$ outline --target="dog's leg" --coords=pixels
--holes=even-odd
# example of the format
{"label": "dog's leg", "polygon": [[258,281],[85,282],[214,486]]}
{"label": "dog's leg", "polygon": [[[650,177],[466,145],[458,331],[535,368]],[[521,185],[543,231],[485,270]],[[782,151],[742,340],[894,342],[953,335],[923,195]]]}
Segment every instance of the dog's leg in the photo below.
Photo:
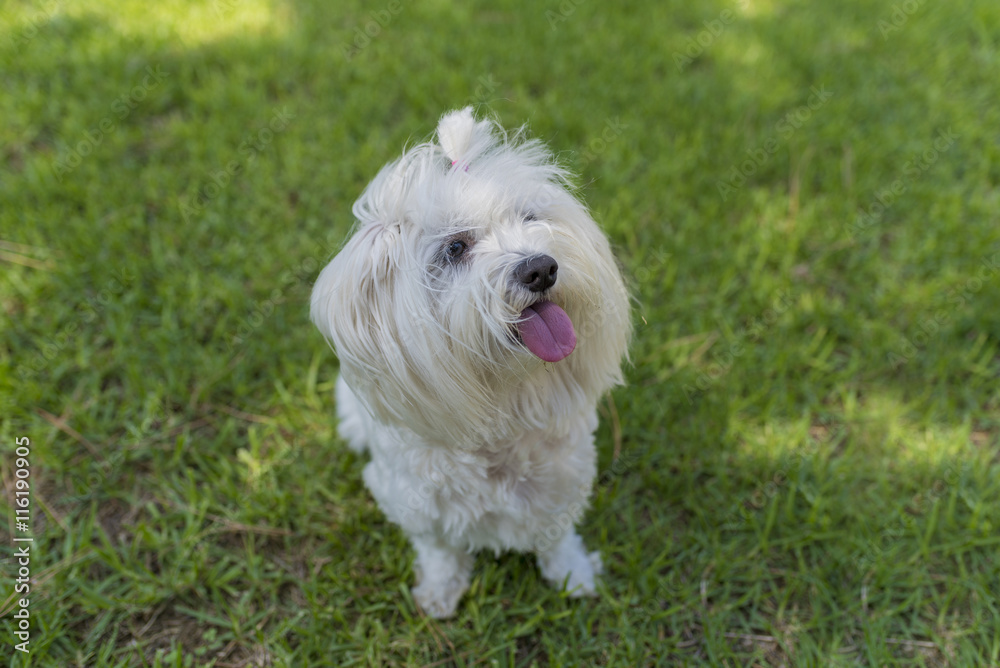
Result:
{"label": "dog's leg", "polygon": [[595,551],[589,553],[585,550],[581,537],[572,530],[566,533],[561,539],[549,548],[536,550],[536,556],[543,577],[556,587],[560,589],[567,578],[566,587],[572,597],[578,597],[595,594],[595,579],[603,570],[599,553]]}
{"label": "dog's leg", "polygon": [[437,537],[426,535],[410,536],[417,553],[416,563],[417,585],[411,591],[416,602],[425,613],[434,618],[443,619],[452,616],[462,595],[468,589],[473,561],[473,556],[464,550],[446,544]]}

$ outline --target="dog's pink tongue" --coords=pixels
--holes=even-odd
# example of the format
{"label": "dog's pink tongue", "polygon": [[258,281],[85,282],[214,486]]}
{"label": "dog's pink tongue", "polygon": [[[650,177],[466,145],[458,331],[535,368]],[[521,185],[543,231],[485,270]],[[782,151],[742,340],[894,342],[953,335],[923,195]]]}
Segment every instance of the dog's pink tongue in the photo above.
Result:
{"label": "dog's pink tongue", "polygon": [[570,318],[560,307],[551,302],[543,301],[526,308],[521,314],[522,321],[518,325],[521,338],[526,347],[535,355],[546,362],[556,362],[565,358],[574,350],[576,343],[576,335]]}

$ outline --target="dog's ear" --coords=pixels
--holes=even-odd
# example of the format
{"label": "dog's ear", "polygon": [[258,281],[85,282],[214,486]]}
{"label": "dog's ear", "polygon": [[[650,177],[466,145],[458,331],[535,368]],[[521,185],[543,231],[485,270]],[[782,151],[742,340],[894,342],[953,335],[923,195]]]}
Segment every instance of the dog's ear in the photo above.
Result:
{"label": "dog's ear", "polygon": [[437,140],[447,156],[454,163],[468,163],[470,158],[493,143],[492,129],[494,125],[489,121],[476,121],[471,106],[445,114],[440,120],[437,129]]}
{"label": "dog's ear", "polygon": [[318,277],[311,296],[310,317],[326,338],[333,343],[339,355],[355,354],[372,345],[372,329],[385,315],[377,312],[385,300],[377,298],[380,290],[391,294],[395,273],[399,264],[400,240],[398,226],[387,226],[369,222],[356,231],[337,255],[322,271]]}

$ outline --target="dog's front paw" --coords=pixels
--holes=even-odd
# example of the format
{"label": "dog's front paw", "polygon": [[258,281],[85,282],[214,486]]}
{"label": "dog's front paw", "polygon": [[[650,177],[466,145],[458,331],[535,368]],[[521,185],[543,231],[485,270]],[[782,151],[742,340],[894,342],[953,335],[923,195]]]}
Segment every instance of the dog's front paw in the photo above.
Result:
{"label": "dog's front paw", "polygon": [[410,590],[415,601],[423,612],[429,616],[438,619],[446,619],[452,617],[456,611],[459,600],[468,587],[468,581],[462,581],[458,576],[444,582],[445,583],[424,581]]}
{"label": "dog's front paw", "polygon": [[597,551],[586,553],[579,535],[569,534],[553,549],[538,552],[537,557],[543,577],[556,587],[562,587],[564,581],[571,597],[592,596],[596,594],[596,579],[603,571],[600,555]]}
{"label": "dog's front paw", "polygon": [[596,584],[600,576],[603,572],[602,560],[598,551],[594,551],[585,556],[589,565],[589,569],[585,566],[570,573],[569,581],[567,583],[567,590],[570,591],[570,597],[576,598],[596,595]]}
{"label": "dog's front paw", "polygon": [[598,577],[603,571],[602,563],[599,552],[595,551],[585,556],[584,560],[577,561],[569,575],[566,587],[570,597],[576,598],[596,595],[596,584]]}
{"label": "dog's front paw", "polygon": [[444,619],[453,616],[461,597],[469,587],[473,557],[463,549],[448,545],[435,537],[426,535],[411,537],[417,553],[417,561],[415,565],[416,585],[411,590],[414,600],[425,614],[438,619]]}

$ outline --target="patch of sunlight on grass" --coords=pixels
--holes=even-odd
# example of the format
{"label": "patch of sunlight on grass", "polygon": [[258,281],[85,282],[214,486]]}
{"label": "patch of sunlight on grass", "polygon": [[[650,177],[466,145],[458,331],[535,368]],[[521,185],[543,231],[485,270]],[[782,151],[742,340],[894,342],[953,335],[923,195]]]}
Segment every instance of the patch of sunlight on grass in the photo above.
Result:
{"label": "patch of sunlight on grass", "polygon": [[140,38],[178,39],[187,48],[232,37],[284,35],[292,22],[291,10],[285,5],[277,5],[267,0],[211,0],[204,2],[180,0],[168,1],[159,3],[149,3],[130,1],[111,5],[101,2],[88,2],[64,7],[64,11],[97,15],[104,19],[112,29],[120,34]]}
{"label": "patch of sunlight on grass", "polygon": [[835,430],[824,428],[817,425],[812,425],[806,420],[784,422],[776,420],[769,421],[762,424],[755,420],[741,420],[737,414],[731,418],[730,431],[736,440],[735,450],[744,456],[753,459],[762,458],[777,459],[791,455],[805,455],[815,452],[820,444],[834,440],[837,434]]}
{"label": "patch of sunlight on grass", "polygon": [[912,408],[887,392],[870,392],[858,402],[844,402],[846,422],[832,425],[823,425],[803,419],[785,421],[774,419],[761,423],[753,418],[744,419],[738,414],[732,416],[729,430],[736,440],[736,449],[743,456],[751,459],[813,456],[843,451],[860,465],[871,458],[890,458],[894,465],[922,468],[946,465],[950,460],[974,457],[976,450],[971,426],[967,421],[950,424],[922,421],[912,413]]}
{"label": "patch of sunlight on grass", "polygon": [[733,4],[733,10],[739,14],[748,17],[753,17],[768,16],[774,14],[778,3],[773,0],[737,0]]}

